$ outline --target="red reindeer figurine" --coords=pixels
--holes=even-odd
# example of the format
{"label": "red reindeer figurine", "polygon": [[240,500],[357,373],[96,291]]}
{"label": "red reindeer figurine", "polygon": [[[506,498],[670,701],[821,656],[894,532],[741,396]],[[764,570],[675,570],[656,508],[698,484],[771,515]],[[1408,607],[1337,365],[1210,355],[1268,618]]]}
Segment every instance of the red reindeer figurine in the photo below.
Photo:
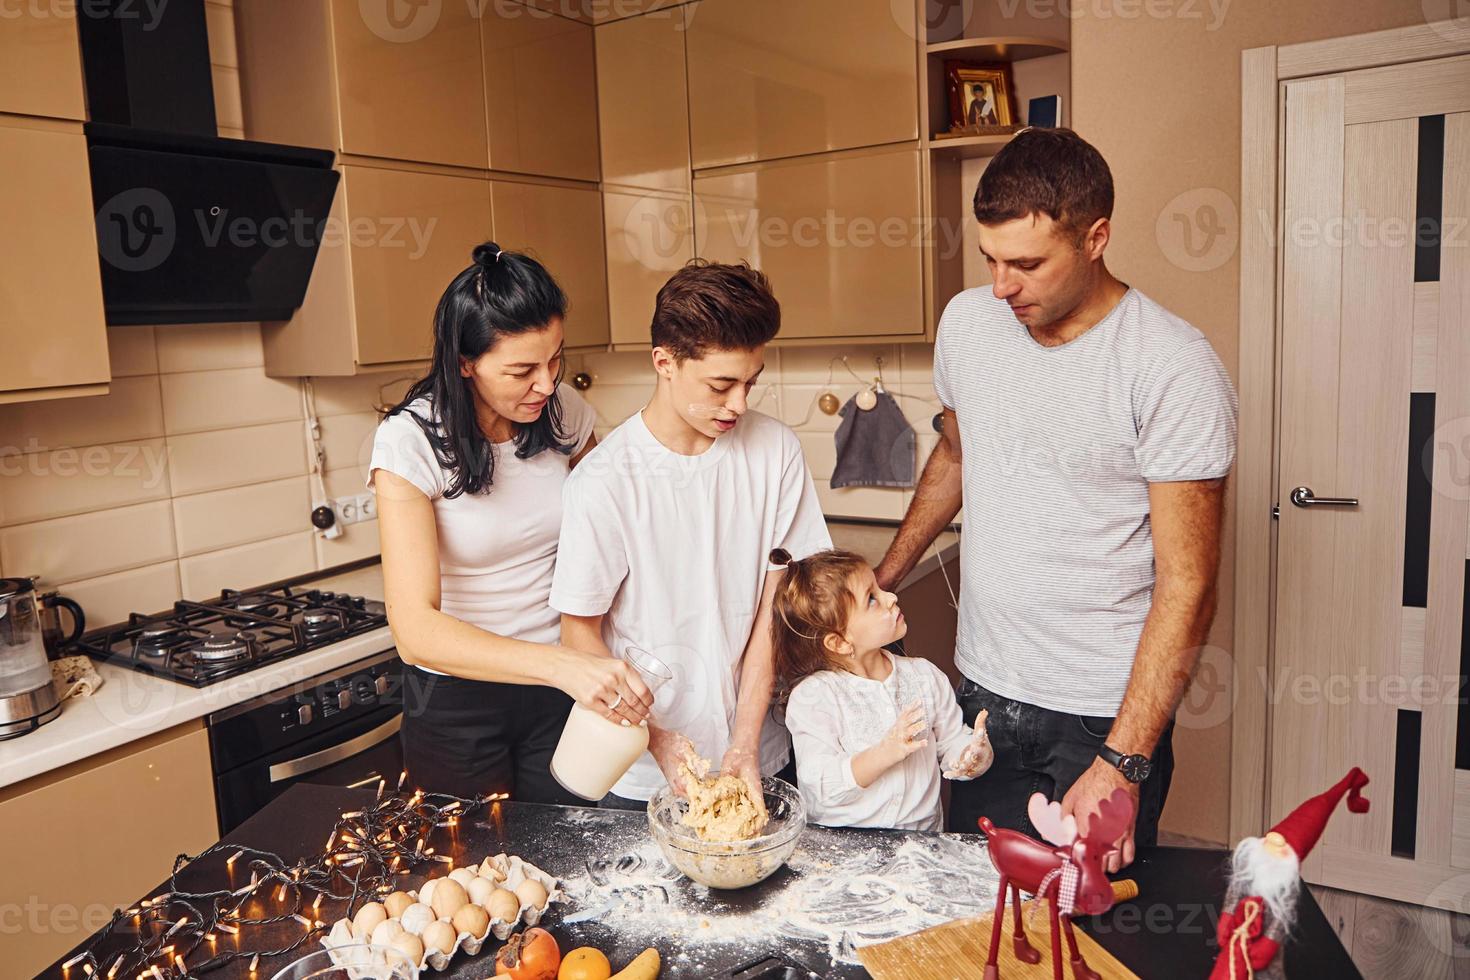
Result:
{"label": "red reindeer figurine", "polygon": [[1060,803],[1049,803],[1041,792],[1032,796],[1027,810],[1032,823],[1049,845],[1012,830],[995,828],[989,818],[981,817],[978,823],[988,838],[988,852],[1000,879],[989,950],[984,975],[985,980],[1000,980],[997,959],[1008,888],[1014,913],[1013,943],[1016,959],[1033,964],[1040,962],[1040,953],[1029,943],[1023,928],[1020,895],[1022,889],[1048,900],[1054,980],[1063,980],[1060,937],[1065,934],[1074,980],[1099,980],[1099,975],[1089,968],[1079,952],[1070,918],[1075,913],[1094,915],[1107,911],[1114,901],[1111,885],[1103,870],[1103,860],[1133,823],[1134,801],[1120,788],[1099,804],[1099,811],[1087,824],[1086,832],[1079,838],[1076,821],[1071,815],[1062,818]]}

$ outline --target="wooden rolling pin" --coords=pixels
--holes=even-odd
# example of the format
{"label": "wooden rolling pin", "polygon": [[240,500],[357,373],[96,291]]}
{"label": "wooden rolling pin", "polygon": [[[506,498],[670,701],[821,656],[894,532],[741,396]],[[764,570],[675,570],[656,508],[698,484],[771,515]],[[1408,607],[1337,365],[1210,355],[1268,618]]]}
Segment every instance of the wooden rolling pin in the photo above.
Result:
{"label": "wooden rolling pin", "polygon": [[1111,886],[1115,903],[1128,901],[1137,897],[1139,893],[1139,888],[1135,880],[1131,879],[1112,881]]}

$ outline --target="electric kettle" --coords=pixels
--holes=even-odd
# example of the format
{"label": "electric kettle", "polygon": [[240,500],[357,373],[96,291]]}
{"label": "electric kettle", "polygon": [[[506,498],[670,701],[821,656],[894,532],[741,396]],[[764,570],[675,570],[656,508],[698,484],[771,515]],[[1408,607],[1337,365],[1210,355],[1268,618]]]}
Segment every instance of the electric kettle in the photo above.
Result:
{"label": "electric kettle", "polygon": [[52,674],[43,636],[43,628],[33,581],[25,578],[0,578],[0,740],[27,734],[60,715],[60,707],[52,685]]}

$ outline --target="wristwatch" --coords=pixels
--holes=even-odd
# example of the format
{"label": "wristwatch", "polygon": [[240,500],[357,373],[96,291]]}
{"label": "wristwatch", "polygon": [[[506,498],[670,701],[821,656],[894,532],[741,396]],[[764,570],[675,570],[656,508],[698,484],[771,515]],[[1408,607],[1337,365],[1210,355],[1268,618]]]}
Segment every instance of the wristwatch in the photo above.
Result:
{"label": "wristwatch", "polygon": [[1141,784],[1151,775],[1152,765],[1148,757],[1138,754],[1125,755],[1105,744],[1098,751],[1098,757],[1118,769],[1127,780],[1134,784]]}

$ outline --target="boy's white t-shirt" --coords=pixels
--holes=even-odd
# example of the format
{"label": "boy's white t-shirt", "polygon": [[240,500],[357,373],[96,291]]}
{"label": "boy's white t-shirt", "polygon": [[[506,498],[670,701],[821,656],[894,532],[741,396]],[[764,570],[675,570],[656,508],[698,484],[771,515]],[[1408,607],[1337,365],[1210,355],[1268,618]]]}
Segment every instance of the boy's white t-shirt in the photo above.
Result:
{"label": "boy's white t-shirt", "polygon": [[[623,423],[580,462],[565,484],[563,521],[550,605],[567,615],[604,616],[602,637],[615,655],[634,645],[671,666],[675,678],[657,695],[654,724],[687,735],[701,755],[718,763],[728,747],[736,713],[741,661],[757,611],[772,548],[783,548],[799,560],[832,545],[798,438],[786,425],[757,411],[748,411],[732,431],[720,437],[700,456],[684,456],[668,450],[649,432],[640,412]],[[645,753],[611,791],[622,797],[647,800],[666,782],[651,754]],[[766,775],[780,770],[790,760],[787,732],[768,714],[761,738],[760,765]]]}
{"label": "boy's white t-shirt", "polygon": [[[372,488],[376,470],[387,470],[411,483],[431,500],[435,513],[441,586],[441,612],[500,636],[547,644],[559,643],[561,617],[548,604],[562,517],[561,489],[568,475],[571,459],[587,445],[596,422],[595,410],[574,390],[563,384],[556,393],[562,407],[562,432],[573,448],[570,455],[548,449],[529,459],[517,459],[514,441],[494,444],[495,462],[490,492],[444,497],[450,476],[439,463],[423,429],[404,412],[384,419],[375,433],[368,484]],[[407,410],[427,419],[435,417],[427,399],[411,402]]]}
{"label": "boy's white t-shirt", "polygon": [[[811,821],[829,826],[890,828],[923,831],[942,830],[941,771],[955,768],[973,736],[946,676],[931,662],[922,658],[888,656],[894,668],[885,680],[874,680],[847,672],[827,670],[808,675],[793,688],[786,710],[786,723],[793,737],[799,786]],[[930,730],[927,744],[884,772],[866,788],[858,785],[851,768],[855,756],[879,743],[896,722],[903,707],[920,702]]]}

